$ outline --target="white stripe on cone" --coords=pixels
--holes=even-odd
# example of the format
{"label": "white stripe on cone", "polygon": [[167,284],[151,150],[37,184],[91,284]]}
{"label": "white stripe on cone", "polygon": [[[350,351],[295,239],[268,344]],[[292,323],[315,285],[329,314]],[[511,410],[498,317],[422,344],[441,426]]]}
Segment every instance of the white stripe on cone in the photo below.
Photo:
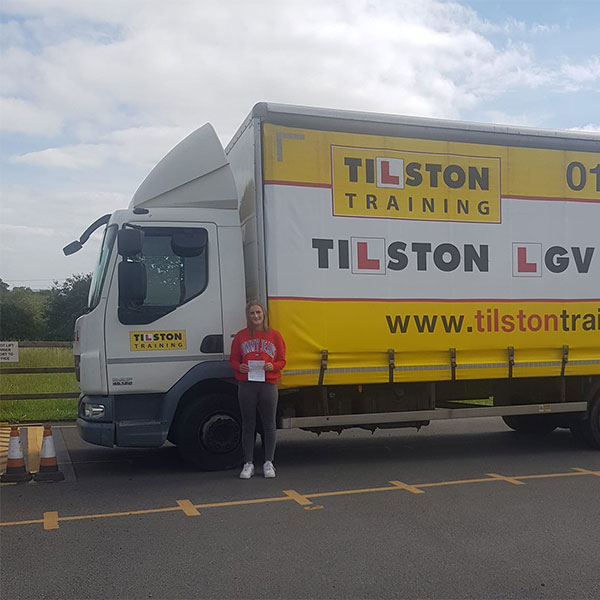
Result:
{"label": "white stripe on cone", "polygon": [[16,436],[10,438],[9,444],[8,455],[7,459],[22,459],[24,458],[21,441],[20,437]]}
{"label": "white stripe on cone", "polygon": [[53,436],[51,435],[43,438],[42,447],[41,451],[40,458],[52,458],[56,457],[56,454],[53,441]]}

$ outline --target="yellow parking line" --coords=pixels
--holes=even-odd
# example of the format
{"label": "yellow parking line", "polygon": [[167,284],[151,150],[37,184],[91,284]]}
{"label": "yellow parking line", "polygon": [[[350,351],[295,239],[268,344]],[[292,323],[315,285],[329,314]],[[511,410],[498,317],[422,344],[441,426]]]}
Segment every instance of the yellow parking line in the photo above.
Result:
{"label": "yellow parking line", "polygon": [[576,468],[572,468],[577,472],[571,472],[550,474],[534,475],[519,476],[518,479],[533,479],[550,478],[567,477],[579,475],[594,474],[590,471],[583,472]]}
{"label": "yellow parking line", "polygon": [[517,478],[504,476],[494,473],[488,473],[488,474],[491,478],[511,483],[515,485],[526,485],[525,483],[521,481]]}
{"label": "yellow parking line", "polygon": [[59,528],[59,523],[58,525],[59,517],[57,511],[51,511],[43,513],[43,525],[45,530],[54,530]]}
{"label": "yellow parking line", "polygon": [[410,492],[414,494],[421,494],[425,493],[424,491],[415,486],[409,485],[400,481],[395,480],[391,480],[390,483],[396,487]]}
{"label": "yellow parking line", "polygon": [[186,500],[177,500],[177,503],[181,508],[186,516],[196,516],[200,515],[199,511],[193,505],[190,500],[184,499]]}
{"label": "yellow parking line", "polygon": [[370,493],[384,491],[389,491],[397,488],[387,486],[385,487],[369,488],[359,489],[343,490],[339,491],[305,494],[306,498],[333,497],[335,496],[350,495],[365,493]]}
{"label": "yellow parking line", "polygon": [[576,471],[580,472],[583,474],[587,474],[594,475],[600,477],[600,471],[593,471],[585,469],[574,467],[573,469]]}
{"label": "yellow parking line", "polygon": [[309,499],[319,497],[329,497],[396,490],[403,489],[415,494],[425,493],[419,488],[458,485],[467,483],[507,481],[516,485],[523,485],[521,479],[538,479],[587,475],[600,476],[600,472],[577,467],[573,467],[571,472],[516,476],[510,477],[491,473],[487,478],[483,478],[449,481],[415,484],[409,484],[399,481],[390,481],[392,486],[358,489],[343,490],[302,494],[294,490],[283,490],[284,496],[260,498],[244,500],[198,504],[193,504],[188,500],[178,500],[176,506],[150,509],[60,517],[56,511],[43,512],[43,519],[4,522],[0,522],[0,527],[5,526],[36,524],[43,524],[44,530],[59,529],[59,521],[72,521],[175,512],[182,512],[189,516],[195,516],[199,514],[198,509],[238,506],[286,501],[292,501],[302,505],[306,510],[321,509],[321,505],[313,505]]}
{"label": "yellow parking line", "polygon": [[488,478],[482,478],[462,480],[449,481],[435,482],[431,483],[415,484],[414,487],[422,488],[425,487],[439,487],[443,486],[456,485],[487,482],[494,481],[497,479],[486,477]]}
{"label": "yellow parking line", "polygon": [[283,490],[283,493],[302,506],[306,506],[314,504],[307,497],[300,494],[294,490]]}
{"label": "yellow parking line", "polygon": [[[0,523],[0,526],[8,526],[21,525],[38,524],[42,524],[44,523],[44,519],[31,519],[33,520],[28,520],[9,522],[4,522]],[[4,485],[17,485],[16,483],[12,483],[10,484],[1,484]]]}

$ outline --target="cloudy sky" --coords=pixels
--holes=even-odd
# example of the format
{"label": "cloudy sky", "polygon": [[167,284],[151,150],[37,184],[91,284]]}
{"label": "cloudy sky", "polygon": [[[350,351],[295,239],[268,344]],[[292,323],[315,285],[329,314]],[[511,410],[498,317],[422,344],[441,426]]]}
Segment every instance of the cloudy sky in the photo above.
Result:
{"label": "cloudy sky", "polygon": [[12,286],[49,287],[53,281],[93,270],[99,241],[98,233],[76,256],[64,257],[61,250],[99,216],[125,206],[151,167],[178,141],[205,122],[212,122],[225,145],[256,102],[263,101],[550,128],[600,131],[600,2],[596,0],[244,0],[2,0],[0,16],[1,168],[0,277]]}

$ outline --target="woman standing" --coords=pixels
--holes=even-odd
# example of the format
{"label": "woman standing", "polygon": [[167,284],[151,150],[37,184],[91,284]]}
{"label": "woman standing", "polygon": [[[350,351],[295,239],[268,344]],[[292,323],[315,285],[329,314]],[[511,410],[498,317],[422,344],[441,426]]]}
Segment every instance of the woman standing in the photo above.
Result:
{"label": "woman standing", "polygon": [[285,365],[285,343],[280,333],[269,327],[266,308],[257,300],[252,300],[247,303],[245,311],[247,327],[236,334],[232,343],[230,362],[234,370],[238,385],[238,396],[242,418],[242,444],[245,463],[239,478],[250,479],[254,473],[253,455],[255,442],[256,411],[259,411],[263,426],[265,457],[263,472],[266,478],[277,477],[273,463],[276,441],[276,413],[278,397],[277,382]]}

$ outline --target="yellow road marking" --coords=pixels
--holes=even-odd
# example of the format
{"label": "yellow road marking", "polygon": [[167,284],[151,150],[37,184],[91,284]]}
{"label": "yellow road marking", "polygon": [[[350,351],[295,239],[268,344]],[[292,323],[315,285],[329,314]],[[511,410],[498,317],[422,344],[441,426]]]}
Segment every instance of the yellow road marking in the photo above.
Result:
{"label": "yellow road marking", "polygon": [[211,503],[195,505],[196,508],[209,508],[224,507],[245,505],[267,503],[272,502],[285,501],[291,499],[284,496],[282,497],[262,498],[256,499],[222,502]]}
{"label": "yellow road marking", "polygon": [[200,515],[199,511],[193,505],[190,500],[184,499],[186,500],[177,500],[177,503],[181,508],[186,516],[196,516]]}
{"label": "yellow road marking", "polygon": [[574,467],[573,469],[576,471],[580,472],[583,474],[587,474],[594,475],[600,477],[600,471],[593,471],[585,469]]}
{"label": "yellow road marking", "polygon": [[190,517],[199,514],[198,509],[214,508],[238,506],[286,501],[292,501],[301,505],[307,510],[314,510],[324,508],[320,505],[313,505],[309,498],[328,497],[404,489],[416,494],[424,493],[420,488],[488,482],[507,481],[516,485],[522,485],[521,479],[539,479],[587,475],[600,476],[600,471],[594,471],[577,467],[573,467],[571,472],[516,476],[509,477],[491,473],[487,478],[483,478],[449,481],[415,484],[408,484],[398,481],[390,481],[392,487],[382,487],[321,492],[306,494],[302,494],[294,490],[283,490],[284,496],[261,498],[254,499],[200,504],[193,504],[188,500],[178,500],[176,506],[109,513],[105,513],[59,517],[56,511],[43,512],[43,519],[26,520],[7,522],[0,522],[0,527],[35,524],[43,524],[44,530],[58,529],[60,521],[72,521],[175,512],[183,512]]}
{"label": "yellow road marking", "polygon": [[511,483],[515,485],[527,485],[523,482],[518,480],[518,478],[513,478],[505,476],[500,475],[495,473],[487,473],[489,474],[486,474],[492,478],[504,481]]}
{"label": "yellow road marking", "polygon": [[283,493],[302,506],[308,506],[314,504],[307,497],[300,494],[294,490],[283,490]]}
{"label": "yellow road marking", "polygon": [[425,493],[424,491],[419,489],[418,487],[410,485],[400,481],[395,480],[391,480],[389,483],[400,489],[402,489],[410,492],[414,494],[421,494]]}
{"label": "yellow road marking", "polygon": [[329,492],[316,493],[310,494],[305,494],[306,498],[329,497],[339,496],[346,495],[350,495],[364,493],[370,493],[382,491],[387,491],[392,490],[397,488],[394,487],[379,487],[375,488],[355,489]]}
{"label": "yellow road marking", "polygon": [[586,475],[594,472],[588,471],[583,472],[577,468],[573,468],[576,472],[557,473],[553,474],[533,475],[520,476],[518,479],[533,479],[548,478],[563,477],[567,477],[579,475]]}
{"label": "yellow road marking", "polygon": [[59,517],[57,511],[51,511],[43,513],[43,525],[45,530],[52,530],[59,529]]}
{"label": "yellow road marking", "polygon": [[496,481],[496,479],[491,478],[482,478],[462,480],[448,481],[418,484],[414,487],[424,488],[422,487],[438,487],[442,486],[455,485],[475,483],[479,483],[492,481]]}

